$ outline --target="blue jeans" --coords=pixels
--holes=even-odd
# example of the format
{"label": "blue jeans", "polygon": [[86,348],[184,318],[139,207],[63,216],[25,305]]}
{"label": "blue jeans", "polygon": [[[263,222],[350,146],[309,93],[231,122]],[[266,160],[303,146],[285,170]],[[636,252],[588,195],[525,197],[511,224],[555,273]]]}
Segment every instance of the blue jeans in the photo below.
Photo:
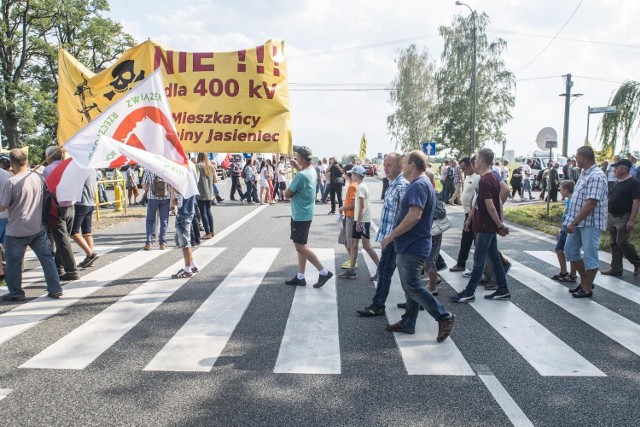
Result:
{"label": "blue jeans", "polygon": [[411,329],[415,329],[415,325],[418,315],[420,306],[423,306],[430,315],[437,321],[449,318],[450,314],[446,309],[433,295],[430,291],[426,289],[420,278],[422,267],[427,258],[404,253],[405,254],[397,254],[396,259],[398,269],[401,283],[406,296],[406,310],[401,319],[401,324],[404,328]]}
{"label": "blue jeans", "polygon": [[246,191],[243,197],[243,198],[247,200],[247,202],[251,202],[252,201],[259,204],[259,200],[256,186],[254,181],[250,180],[245,182],[247,190]]}
{"label": "blue jeans", "polygon": [[213,217],[211,210],[212,202],[211,200],[201,200],[197,199],[197,204],[200,211],[202,224],[204,229],[205,234],[209,234],[214,232],[214,228]]}
{"label": "blue jeans", "polygon": [[396,254],[394,244],[389,244],[382,250],[377,269],[378,279],[376,288],[376,292],[371,303],[380,308],[385,308],[386,300],[388,296],[393,274],[396,268]]}
{"label": "blue jeans", "polygon": [[504,266],[499,255],[497,244],[497,233],[477,233],[476,238],[473,269],[466,290],[473,295],[481,279],[487,258],[491,260],[495,279],[500,292],[508,291]]}
{"label": "blue jeans", "polygon": [[160,229],[159,231],[158,240],[159,244],[166,244],[166,238],[169,218],[170,204],[170,200],[168,199],[163,200],[149,199],[147,205],[146,228],[146,243],[150,245],[153,240],[155,231],[156,213],[159,212]]}
{"label": "blue jeans", "polygon": [[522,183],[521,196],[524,197],[525,193],[525,191],[528,191],[529,196],[530,200],[532,198],[531,187],[531,181],[528,179],[524,179]]}
{"label": "blue jeans", "polygon": [[44,230],[33,236],[20,237],[6,236],[4,245],[6,266],[5,271],[5,278],[9,292],[12,297],[17,297],[24,296],[25,294],[21,284],[22,278],[22,267],[24,255],[28,245],[36,255],[43,269],[48,293],[53,294],[62,292],[59,277],[47,236]]}

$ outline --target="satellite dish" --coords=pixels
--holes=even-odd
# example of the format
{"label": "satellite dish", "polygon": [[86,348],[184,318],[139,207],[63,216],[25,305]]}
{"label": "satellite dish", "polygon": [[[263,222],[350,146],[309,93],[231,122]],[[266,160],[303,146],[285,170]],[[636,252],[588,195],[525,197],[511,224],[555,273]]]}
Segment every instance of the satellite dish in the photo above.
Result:
{"label": "satellite dish", "polygon": [[536,138],[536,142],[538,146],[542,151],[548,149],[546,142],[549,141],[557,141],[557,132],[553,128],[549,127],[545,127],[539,131]]}

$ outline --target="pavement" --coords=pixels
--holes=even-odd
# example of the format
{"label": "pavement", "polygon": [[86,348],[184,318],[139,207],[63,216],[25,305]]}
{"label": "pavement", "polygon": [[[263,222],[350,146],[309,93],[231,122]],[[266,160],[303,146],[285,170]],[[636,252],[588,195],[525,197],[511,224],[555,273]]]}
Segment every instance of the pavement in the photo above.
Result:
{"label": "pavement", "polygon": [[[511,301],[484,301],[481,290],[475,303],[454,305],[448,298],[467,283],[461,273],[443,272],[438,299],[458,317],[452,336],[442,344],[435,343],[435,321],[421,311],[414,335],[397,336],[385,330],[386,323],[398,321],[402,312],[394,306],[405,299],[396,277],[387,304],[387,317],[362,318],[355,311],[370,304],[375,287],[369,280],[373,267],[367,255],[360,255],[356,280],[331,279],[321,290],[312,288],[318,273],[308,265],[306,287],[293,288],[282,283],[297,273],[296,254],[289,238],[290,205],[284,202],[273,206],[243,205],[228,200],[228,179],[220,184],[225,203],[213,208],[216,238],[202,242],[193,253],[201,271],[190,279],[169,279],[181,265],[181,253],[171,245],[167,251],[144,251],[144,220],[136,220],[101,230],[94,237],[101,254],[94,266],[83,271],[81,280],[64,285],[64,298],[55,301],[41,296],[46,293],[36,259],[27,258],[25,276],[27,302],[0,304],[0,426],[169,426],[304,425],[308,426],[401,425],[499,426],[516,425],[557,426],[611,425],[635,426],[640,416],[636,395],[640,382],[640,280],[626,270],[621,278],[597,276],[593,299],[575,300],[567,291],[569,286],[547,278],[559,271],[553,262],[555,239],[536,231],[513,226],[508,237],[499,239],[499,248],[513,263],[509,278]],[[337,242],[338,227],[328,205],[317,204],[309,241],[327,267],[336,273],[347,255]],[[454,226],[444,234],[442,252],[450,267],[458,253],[463,215],[460,207],[447,207]],[[371,191],[374,223],[381,217],[380,181],[366,178]],[[601,268],[606,268],[607,254],[601,254]],[[173,216],[168,237],[173,238]]]}

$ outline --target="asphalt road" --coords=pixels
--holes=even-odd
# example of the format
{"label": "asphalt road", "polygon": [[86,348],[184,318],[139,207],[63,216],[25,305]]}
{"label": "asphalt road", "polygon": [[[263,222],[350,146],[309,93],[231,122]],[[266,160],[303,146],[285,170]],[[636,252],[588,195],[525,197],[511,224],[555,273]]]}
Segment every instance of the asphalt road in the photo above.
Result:
{"label": "asphalt road", "polygon": [[[259,206],[226,202],[213,208],[217,237],[200,245],[194,253],[202,271],[189,280],[168,280],[182,263],[179,250],[140,252],[144,244],[144,221],[133,221],[99,232],[94,239],[103,253],[94,266],[84,271],[82,280],[65,285],[65,298],[55,301],[39,298],[46,290],[38,281],[37,260],[26,261],[27,303],[0,305],[0,426],[60,426],[315,425],[474,426],[531,425],[541,426],[638,425],[640,377],[640,280],[627,271],[620,279],[597,277],[593,300],[573,300],[564,285],[547,280],[558,268],[544,261],[553,255],[554,241],[536,232],[516,230],[498,242],[503,253],[514,261],[509,280],[513,300],[453,304],[447,300],[465,280],[460,273],[443,272],[438,298],[459,318],[450,340],[436,344],[433,319],[421,311],[416,335],[397,337],[385,330],[387,317],[361,318],[354,311],[369,304],[374,293],[366,258],[360,255],[357,280],[331,280],[323,289],[293,288],[282,283],[296,273],[296,254],[289,240],[289,205]],[[335,273],[347,255],[337,243],[338,226],[327,205],[317,204],[309,241]],[[456,258],[463,214],[457,206],[448,208],[454,227],[444,234],[443,253]],[[401,312],[393,307],[403,298],[396,282],[387,305],[390,320],[397,321]],[[368,178],[376,222],[380,213],[380,182]],[[310,266],[307,279],[312,284],[317,274]],[[223,195],[228,195],[228,180],[221,183]]]}

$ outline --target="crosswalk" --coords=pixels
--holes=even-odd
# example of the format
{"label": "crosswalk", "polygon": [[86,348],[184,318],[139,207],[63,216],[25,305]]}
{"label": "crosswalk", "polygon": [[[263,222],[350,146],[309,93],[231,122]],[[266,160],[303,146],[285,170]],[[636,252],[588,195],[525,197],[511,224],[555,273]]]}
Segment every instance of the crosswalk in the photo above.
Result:
{"label": "crosswalk", "polygon": [[[170,275],[182,267],[182,260],[166,265],[155,261],[168,251],[136,251],[118,259],[114,253],[112,262],[85,275],[81,280],[69,283],[64,288],[64,299],[54,300],[41,296],[0,314],[0,345],[6,345],[12,339],[54,316],[74,310],[87,298],[113,282],[143,267],[154,268],[155,273],[128,293],[70,330],[19,362],[19,369],[82,370],[90,366],[184,286],[191,279],[172,279]],[[261,304],[255,297],[282,252],[282,248],[247,248],[246,253],[235,264],[217,287],[207,294],[176,332],[144,363],[143,371],[210,372],[216,369],[216,363],[233,337],[248,308],[253,304]],[[342,361],[338,287],[353,286],[354,281],[344,282],[333,277],[323,288],[297,287],[292,297],[285,325],[280,335],[278,352],[272,363],[272,372],[276,374],[313,374],[342,375]],[[469,304],[495,335],[512,347],[540,376],[571,377],[605,377],[606,370],[556,335],[556,331],[526,312],[516,301],[485,301],[479,291],[475,302]],[[609,339],[634,354],[640,356],[640,325],[593,300],[571,298],[566,287],[540,273],[544,266],[554,266],[558,264],[552,251],[524,251],[511,259],[510,286],[519,286],[543,297],[541,301],[578,319],[601,334],[602,341]],[[472,353],[460,343],[455,332],[443,343],[436,343],[437,325],[425,312],[421,312],[414,335],[392,334],[407,375],[475,376]],[[608,276],[597,276],[598,286],[635,304],[640,304],[640,288],[636,282]],[[193,252],[201,271],[226,255],[229,248],[214,246],[224,235],[206,242]],[[396,271],[392,282],[386,314],[389,322],[397,322],[404,311],[394,306],[405,299]],[[458,292],[466,286],[467,279],[462,274],[443,271],[441,289],[447,286]],[[339,267],[339,257],[335,248],[316,248],[316,252],[322,264],[333,270]],[[375,265],[364,252],[358,274],[375,275]],[[317,271],[309,265],[306,281],[311,284],[317,280]],[[443,256],[450,266],[455,261],[443,250]],[[456,328],[471,327],[461,318]],[[102,247],[103,254],[114,251],[117,247]],[[380,324],[365,323],[364,327],[379,328]]]}

